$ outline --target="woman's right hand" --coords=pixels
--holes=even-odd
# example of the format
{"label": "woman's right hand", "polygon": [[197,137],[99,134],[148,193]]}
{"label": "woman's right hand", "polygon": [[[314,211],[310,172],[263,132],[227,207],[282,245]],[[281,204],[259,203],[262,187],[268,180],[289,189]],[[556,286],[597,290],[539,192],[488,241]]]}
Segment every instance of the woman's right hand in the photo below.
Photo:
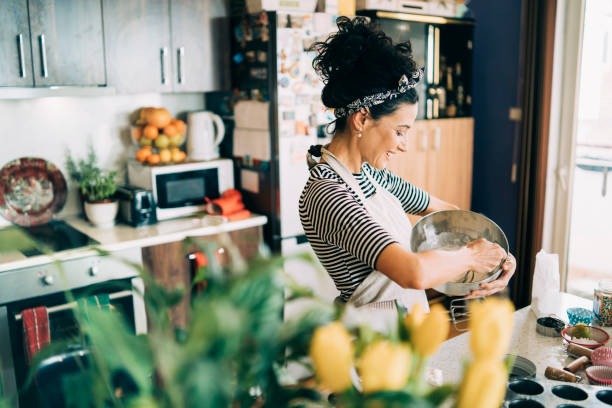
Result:
{"label": "woman's right hand", "polygon": [[491,271],[500,264],[502,260],[506,259],[507,255],[504,249],[500,245],[491,242],[482,237],[467,244],[467,248],[471,251],[471,270],[478,273],[487,273]]}

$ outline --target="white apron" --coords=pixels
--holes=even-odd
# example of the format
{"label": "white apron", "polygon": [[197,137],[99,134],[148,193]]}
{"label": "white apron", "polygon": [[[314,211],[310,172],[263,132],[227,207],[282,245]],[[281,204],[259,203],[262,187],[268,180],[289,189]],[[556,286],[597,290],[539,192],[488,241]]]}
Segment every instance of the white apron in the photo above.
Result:
{"label": "white apron", "polygon": [[[411,224],[398,198],[384,188],[365,171],[366,176],[375,188],[375,192],[371,197],[366,199],[357,181],[349,170],[330,152],[322,147],[322,158],[358,196],[364,204],[367,211],[380,226],[396,240],[403,249],[410,251],[410,246],[409,242],[412,228]],[[415,303],[420,303],[426,312],[430,310],[424,290],[404,289],[381,272],[374,269],[356,289],[347,303],[360,309],[377,310],[389,310],[394,312],[392,317],[396,316],[395,300],[409,311]]]}

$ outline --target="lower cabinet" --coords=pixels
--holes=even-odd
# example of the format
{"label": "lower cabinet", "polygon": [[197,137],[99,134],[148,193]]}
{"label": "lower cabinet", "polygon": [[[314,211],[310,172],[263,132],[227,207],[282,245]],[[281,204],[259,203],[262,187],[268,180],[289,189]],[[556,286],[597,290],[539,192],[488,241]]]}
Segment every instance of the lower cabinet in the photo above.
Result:
{"label": "lower cabinet", "polygon": [[469,210],[471,205],[472,174],[473,156],[473,118],[458,118],[454,119],[425,120],[416,121],[413,129],[408,137],[407,152],[395,155],[389,165],[389,169],[416,186],[443,200],[456,205],[463,209]]}
{"label": "lower cabinet", "polygon": [[211,244],[212,248],[216,250],[216,261],[222,264],[230,261],[230,257],[233,250],[237,250],[243,259],[248,261],[259,254],[260,246],[263,242],[263,236],[262,227],[258,226],[229,232],[224,234],[210,235],[196,238],[197,243],[188,248],[183,241],[175,242],[142,248],[143,265],[156,281],[165,287],[170,288],[183,287],[187,292],[182,302],[171,312],[171,320],[175,327],[186,327],[189,316],[189,307],[191,300],[192,277],[194,273],[194,260],[189,258],[189,254],[200,249],[200,244]]}

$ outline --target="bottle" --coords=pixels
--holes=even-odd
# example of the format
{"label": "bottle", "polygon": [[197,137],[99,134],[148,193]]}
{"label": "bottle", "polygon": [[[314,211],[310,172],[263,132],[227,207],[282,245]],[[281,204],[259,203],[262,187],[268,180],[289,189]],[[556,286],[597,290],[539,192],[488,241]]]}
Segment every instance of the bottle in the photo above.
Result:
{"label": "bottle", "polygon": [[593,311],[601,326],[612,326],[612,281],[608,280],[603,280],[598,283],[598,287],[594,290]]}
{"label": "bottle", "polygon": [[461,64],[457,61],[455,68],[455,84],[456,88],[455,95],[457,110],[457,115],[462,116],[465,112],[464,107],[465,109],[465,92],[463,83],[462,79],[462,75]]}
{"label": "bottle", "polygon": [[445,115],[448,117],[454,117],[456,114],[455,90],[454,85],[453,73],[453,69],[450,65],[446,68],[445,83]]}

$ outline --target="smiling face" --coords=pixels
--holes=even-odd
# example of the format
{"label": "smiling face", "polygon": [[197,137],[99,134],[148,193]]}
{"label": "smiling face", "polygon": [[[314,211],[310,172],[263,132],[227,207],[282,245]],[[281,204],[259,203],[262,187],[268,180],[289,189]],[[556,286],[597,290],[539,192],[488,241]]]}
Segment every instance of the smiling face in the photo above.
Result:
{"label": "smiling face", "polygon": [[362,136],[359,140],[359,149],[363,160],[380,170],[387,166],[392,155],[406,151],[406,143],[409,130],[413,125],[417,116],[418,108],[417,104],[404,103],[395,111],[391,114],[383,116],[376,120],[373,119],[368,115],[363,125]]}

